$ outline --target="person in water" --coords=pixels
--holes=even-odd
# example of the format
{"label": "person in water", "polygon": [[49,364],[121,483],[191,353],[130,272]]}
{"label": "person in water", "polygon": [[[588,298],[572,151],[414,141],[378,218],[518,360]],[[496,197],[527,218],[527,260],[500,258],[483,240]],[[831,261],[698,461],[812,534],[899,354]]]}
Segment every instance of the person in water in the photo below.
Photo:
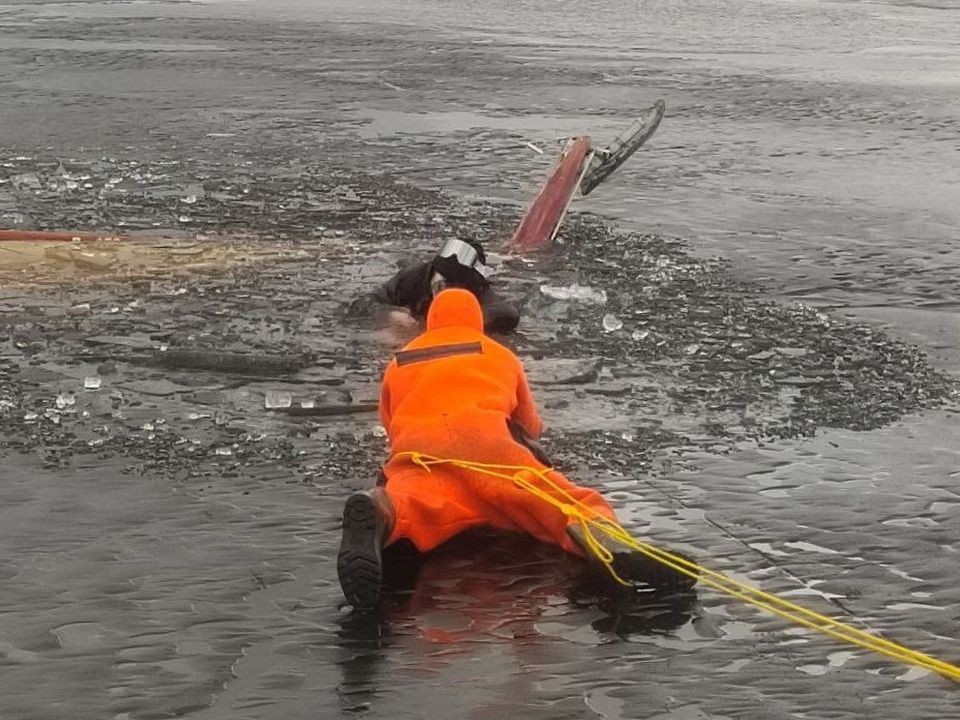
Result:
{"label": "person in water", "polygon": [[[388,435],[391,456],[383,467],[381,480],[375,488],[350,495],[345,504],[337,571],[346,600],[357,609],[377,605],[383,573],[382,548],[406,538],[421,552],[428,552],[464,530],[484,526],[522,532],[576,555],[591,558],[580,522],[508,479],[500,478],[454,464],[438,464],[425,469],[410,453],[470,462],[528,467],[541,472],[551,466],[536,442],[543,428],[521,361],[511,351],[485,335],[481,305],[473,293],[460,288],[443,290],[434,298],[427,312],[426,330],[397,353],[384,372],[379,404],[380,417]],[[688,590],[696,580],[604,538],[600,532],[595,534],[613,554],[613,569],[621,578],[673,590]],[[549,479],[566,494],[601,517],[616,521],[615,513],[598,491],[575,485],[556,471],[549,471]]]}
{"label": "person in water", "polygon": [[502,297],[492,289],[486,275],[486,257],[481,245],[477,241],[449,239],[433,259],[413,265],[398,272],[376,291],[374,297],[379,303],[404,308],[414,318],[422,322],[435,295],[446,288],[463,288],[474,294],[479,301],[483,312],[484,331],[490,333],[509,333],[516,329],[520,318],[520,313],[516,306]]}

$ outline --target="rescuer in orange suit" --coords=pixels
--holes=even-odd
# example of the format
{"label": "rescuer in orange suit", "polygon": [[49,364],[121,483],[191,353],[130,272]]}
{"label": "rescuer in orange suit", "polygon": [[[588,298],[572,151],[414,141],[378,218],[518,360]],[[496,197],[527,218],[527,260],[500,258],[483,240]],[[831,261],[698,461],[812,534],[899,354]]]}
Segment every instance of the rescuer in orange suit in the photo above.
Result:
{"label": "rescuer in orange suit", "polygon": [[[434,465],[428,471],[407,454],[413,452],[442,458],[545,469],[550,466],[536,442],[543,428],[520,360],[506,348],[483,334],[483,315],[477,298],[464,288],[440,291],[429,307],[426,331],[413,340],[389,363],[383,379],[379,408],[392,453],[383,470],[382,484],[369,491],[356,492],[347,499],[343,515],[343,533],[338,558],[338,576],[347,601],[355,607],[370,607],[377,604],[383,575],[381,548],[405,537],[422,552],[429,551],[466,529],[481,526],[524,532],[541,541],[554,544],[575,555],[588,556],[580,523],[511,481],[450,464]],[[604,541],[614,555],[613,568],[626,579],[672,589],[689,589],[696,581],[640,554]],[[555,471],[550,480],[599,515],[616,521],[614,511],[597,491],[574,484]]]}

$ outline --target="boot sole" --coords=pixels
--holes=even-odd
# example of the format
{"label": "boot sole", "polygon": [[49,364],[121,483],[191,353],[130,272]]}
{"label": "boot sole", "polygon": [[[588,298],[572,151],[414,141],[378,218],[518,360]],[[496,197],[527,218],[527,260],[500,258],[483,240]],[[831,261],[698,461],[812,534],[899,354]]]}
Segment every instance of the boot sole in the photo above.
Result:
{"label": "boot sole", "polygon": [[[614,567],[625,579],[646,584],[656,589],[671,592],[685,592],[690,590],[697,584],[697,580],[657,561],[637,553],[625,554],[616,553],[614,561]],[[688,556],[678,553],[673,553],[688,560]]]}
{"label": "boot sole", "polygon": [[383,571],[378,524],[378,512],[373,500],[365,494],[357,494],[349,497],[344,507],[342,536],[337,563],[337,571],[342,590],[349,604],[357,608],[372,608],[379,602]]}

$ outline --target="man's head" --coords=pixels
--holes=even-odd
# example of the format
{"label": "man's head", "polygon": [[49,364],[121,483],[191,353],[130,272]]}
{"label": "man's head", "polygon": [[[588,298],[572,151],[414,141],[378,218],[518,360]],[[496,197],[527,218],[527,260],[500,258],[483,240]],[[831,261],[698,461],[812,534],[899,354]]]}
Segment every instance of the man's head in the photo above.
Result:
{"label": "man's head", "polygon": [[479,243],[473,240],[452,239],[447,241],[441,250],[432,261],[431,292],[433,296],[445,288],[465,288],[479,297],[488,287],[488,283],[481,270],[486,262],[485,254]]}

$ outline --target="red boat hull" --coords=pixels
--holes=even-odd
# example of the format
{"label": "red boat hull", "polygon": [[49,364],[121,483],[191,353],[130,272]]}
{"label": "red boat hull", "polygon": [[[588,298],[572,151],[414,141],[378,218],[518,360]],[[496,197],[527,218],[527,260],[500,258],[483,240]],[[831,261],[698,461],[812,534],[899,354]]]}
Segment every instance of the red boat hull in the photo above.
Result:
{"label": "red boat hull", "polygon": [[564,217],[586,167],[592,154],[590,137],[583,136],[574,139],[569,142],[557,162],[553,171],[528,209],[513,235],[512,244],[520,250],[535,250],[547,246],[554,238]]}

